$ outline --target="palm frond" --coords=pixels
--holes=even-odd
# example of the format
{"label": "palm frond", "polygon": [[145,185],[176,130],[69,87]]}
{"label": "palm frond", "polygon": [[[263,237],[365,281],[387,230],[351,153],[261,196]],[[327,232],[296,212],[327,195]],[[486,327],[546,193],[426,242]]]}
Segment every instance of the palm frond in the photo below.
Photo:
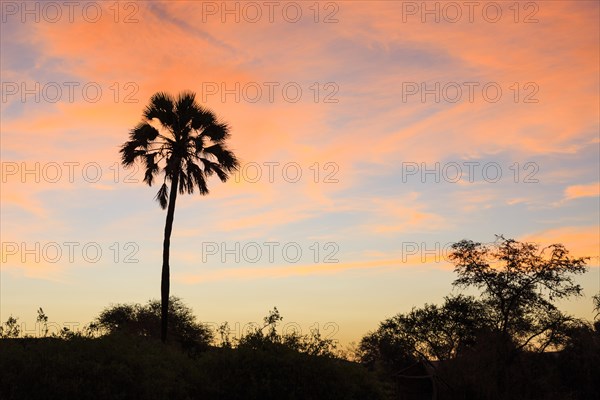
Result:
{"label": "palm frond", "polygon": [[191,129],[191,122],[199,107],[195,100],[195,95],[193,92],[185,91],[178,95],[177,101],[175,106],[181,129],[188,127]]}
{"label": "palm frond", "polygon": [[205,195],[209,194],[209,190],[206,181],[206,170],[203,171],[197,164],[193,163],[188,163],[188,173],[193,180],[194,185],[197,186],[201,195]]}
{"label": "palm frond", "polygon": [[205,176],[212,176],[214,172],[215,173],[216,173],[220,180],[224,182],[228,179],[228,174],[221,168],[220,164],[216,163],[204,158],[200,158],[201,162],[203,163],[204,171]]}
{"label": "palm frond", "polygon": [[204,153],[210,154],[214,156],[217,160],[217,161],[223,169],[229,172],[233,172],[239,167],[239,163],[237,159],[233,153],[227,149],[224,145],[217,143],[204,149]]}
{"label": "palm frond", "polygon": [[141,146],[147,148],[148,144],[157,138],[159,134],[158,130],[146,122],[143,122],[139,124],[131,131],[130,136],[131,140],[137,141]]}
{"label": "palm frond", "polygon": [[197,155],[201,153],[203,151],[205,143],[204,142],[204,136],[200,135],[195,136],[189,139],[191,144],[190,148],[192,148],[194,154]]}
{"label": "palm frond", "polygon": [[182,194],[186,192],[187,190],[187,193],[193,193],[193,182],[189,176],[187,172],[187,168],[183,167],[183,165],[182,165],[179,170],[178,174],[179,184],[179,193]]}
{"label": "palm frond", "polygon": [[149,186],[152,186],[154,176],[158,173],[160,169],[158,164],[155,161],[156,153],[146,153],[145,158],[146,168],[144,180]]}
{"label": "palm frond", "polygon": [[216,119],[215,115],[209,110],[203,107],[198,105],[192,118],[191,123],[191,127],[195,130],[199,130],[209,126],[215,123]]}
{"label": "palm frond", "polygon": [[142,156],[147,152],[142,149],[136,149],[140,146],[135,142],[130,141],[123,144],[120,150],[121,156],[121,161],[124,166],[127,167],[131,166],[137,158]]}
{"label": "palm frond", "polygon": [[173,98],[169,94],[162,92],[158,92],[152,96],[150,103],[146,108],[144,112],[144,117],[149,121],[155,118],[159,120],[162,126],[170,130],[172,130],[175,120],[175,116],[174,109],[175,107]]}
{"label": "palm frond", "polygon": [[225,123],[214,123],[205,127],[200,135],[201,136],[210,138],[211,141],[215,143],[221,143],[229,137],[229,126]]}
{"label": "palm frond", "polygon": [[166,183],[163,183],[163,184],[157,193],[156,197],[155,195],[155,201],[156,199],[159,203],[162,209],[166,209],[167,205],[168,197],[168,187]]}
{"label": "palm frond", "polygon": [[179,189],[178,187],[179,194],[185,194],[186,191],[188,187],[188,182],[189,178],[188,177],[183,170],[180,170],[179,173]]}

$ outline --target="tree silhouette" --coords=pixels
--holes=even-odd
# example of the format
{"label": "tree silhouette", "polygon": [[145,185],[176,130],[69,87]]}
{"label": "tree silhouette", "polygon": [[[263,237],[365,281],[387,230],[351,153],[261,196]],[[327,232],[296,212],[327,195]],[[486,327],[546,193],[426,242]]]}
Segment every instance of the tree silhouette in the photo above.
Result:
{"label": "tree silhouette", "polygon": [[[398,380],[403,377],[401,373],[419,361],[433,370],[436,377],[449,384],[440,398],[514,399],[555,398],[587,399],[598,393],[597,377],[591,373],[598,364],[600,340],[600,320],[595,326],[564,313],[557,307],[556,300],[580,296],[583,288],[575,282],[575,276],[585,273],[587,257],[572,257],[563,244],[555,244],[542,248],[536,243],[521,242],[500,236],[492,245],[463,240],[454,244],[450,256],[457,278],[453,283],[454,287],[476,290],[479,294],[477,298],[460,294],[447,297],[441,306],[428,304],[382,321],[377,330],[363,337],[357,350],[357,355],[360,362],[377,373],[397,388],[396,396],[405,398]],[[600,294],[594,298],[596,308],[600,312]]]}
{"label": "tree silhouette", "polygon": [[[161,302],[157,300],[150,300],[145,304],[115,304],[104,309],[89,326],[92,333],[109,334],[119,333],[137,336],[160,337]],[[171,296],[169,302],[170,337],[187,349],[206,349],[214,337],[208,326],[197,321],[191,309],[178,297]]]}
{"label": "tree silhouette", "polygon": [[129,140],[123,144],[120,151],[123,165],[128,168],[138,160],[142,162],[145,168],[144,181],[151,187],[157,175],[163,175],[163,182],[156,196],[161,208],[168,208],[164,232],[163,257],[161,280],[161,341],[166,342],[168,321],[168,304],[170,284],[169,249],[177,194],[193,193],[196,187],[201,195],[208,194],[207,178],[215,174],[224,182],[238,168],[238,162],[234,154],[226,148],[225,142],[229,135],[229,127],[224,123],[220,123],[212,112],[196,103],[194,92],[181,92],[176,99],[167,93],[160,92],[153,95],[143,114],[143,121],[130,131]]}
{"label": "tree silhouette", "polygon": [[421,308],[413,308],[409,313],[401,313],[380,323],[379,328],[363,337],[358,348],[358,355],[361,362],[371,368],[381,367],[386,373],[393,374],[419,360],[431,361],[438,360],[448,360],[456,357],[462,352],[474,345],[478,334],[486,330],[488,326],[486,315],[487,311],[484,304],[469,296],[458,295],[445,297],[444,305],[426,304]]}
{"label": "tree silhouette", "polygon": [[586,272],[586,257],[577,258],[570,257],[567,249],[561,244],[555,244],[540,250],[539,245],[532,243],[525,243],[499,236],[495,245],[486,245],[467,240],[453,244],[450,257],[458,277],[452,284],[460,288],[473,287],[481,290],[482,300],[489,306],[491,321],[503,339],[520,349],[528,347],[530,350],[543,351],[549,346],[560,344],[564,328],[573,319],[560,312],[554,303],[555,300],[581,295],[582,287],[575,283],[572,276]]}

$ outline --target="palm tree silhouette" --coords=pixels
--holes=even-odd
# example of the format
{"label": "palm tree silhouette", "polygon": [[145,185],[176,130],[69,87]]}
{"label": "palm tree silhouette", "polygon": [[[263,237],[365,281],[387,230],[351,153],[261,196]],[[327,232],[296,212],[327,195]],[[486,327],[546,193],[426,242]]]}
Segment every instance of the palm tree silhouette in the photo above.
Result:
{"label": "palm tree silhouette", "polygon": [[162,274],[161,279],[161,341],[166,342],[168,321],[168,307],[170,284],[169,249],[177,194],[193,193],[196,187],[201,195],[208,195],[207,178],[215,174],[224,182],[228,179],[229,175],[237,169],[239,164],[235,156],[226,146],[224,142],[229,136],[229,127],[224,123],[219,123],[212,112],[201,106],[195,101],[195,94],[191,92],[181,92],[176,99],[166,93],[159,92],[153,95],[143,114],[143,121],[130,131],[129,140],[123,144],[120,150],[122,164],[127,168],[139,159],[145,167],[144,182],[152,186],[155,176],[163,174],[164,179],[155,199],[159,202],[162,209],[168,208],[164,233]]}

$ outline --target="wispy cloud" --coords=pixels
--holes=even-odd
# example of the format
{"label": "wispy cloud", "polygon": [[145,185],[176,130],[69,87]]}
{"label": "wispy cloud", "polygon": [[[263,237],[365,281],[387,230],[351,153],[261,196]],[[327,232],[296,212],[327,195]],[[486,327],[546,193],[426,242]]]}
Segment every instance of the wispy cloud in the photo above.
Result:
{"label": "wispy cloud", "polygon": [[584,185],[576,185],[570,186],[565,189],[565,200],[572,200],[584,197],[596,197],[600,196],[600,182],[595,182],[597,183],[592,183]]}

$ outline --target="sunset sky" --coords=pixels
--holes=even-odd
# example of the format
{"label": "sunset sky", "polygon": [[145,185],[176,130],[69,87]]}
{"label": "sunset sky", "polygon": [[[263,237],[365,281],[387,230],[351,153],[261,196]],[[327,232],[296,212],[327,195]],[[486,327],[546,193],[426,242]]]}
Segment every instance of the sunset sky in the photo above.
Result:
{"label": "sunset sky", "polygon": [[384,319],[427,303],[438,303],[452,291],[453,269],[444,257],[448,244],[463,239],[492,243],[496,234],[545,246],[561,242],[576,256],[590,256],[588,274],[578,278],[586,296],[560,305],[575,316],[592,319],[592,296],[600,290],[599,2],[593,1],[484,2],[323,1],[291,2],[159,2],[1,2],[1,148],[2,170],[0,320],[16,315],[33,331],[37,307],[43,307],[53,324],[83,327],[110,303],[141,302],[160,297],[160,269],[165,212],[154,199],[157,189],[141,183],[142,172],[119,167],[119,148],[154,93],[189,90],[231,128],[230,147],[240,159],[243,168],[226,183],[210,180],[210,196],[188,195],[177,198],[171,250],[171,293],[184,299],[201,321],[241,326],[261,319],[276,305],[287,323],[294,323],[306,332],[317,325],[325,335],[346,343],[357,340]]}

